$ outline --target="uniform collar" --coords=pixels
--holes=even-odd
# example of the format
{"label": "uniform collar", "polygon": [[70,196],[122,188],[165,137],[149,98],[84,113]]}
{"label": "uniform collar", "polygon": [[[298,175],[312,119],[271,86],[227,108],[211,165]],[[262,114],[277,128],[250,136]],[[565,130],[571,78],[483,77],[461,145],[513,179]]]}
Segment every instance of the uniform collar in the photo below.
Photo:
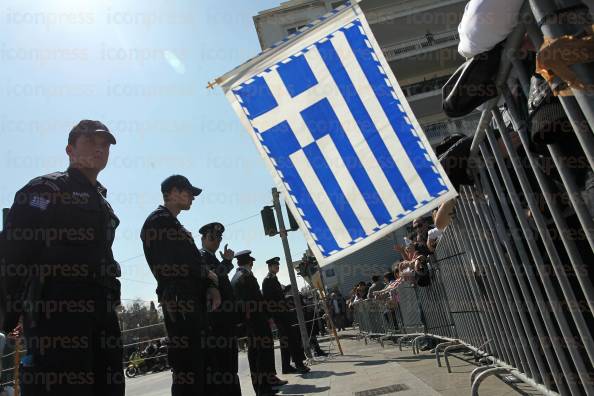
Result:
{"label": "uniform collar", "polygon": [[85,186],[96,190],[100,194],[104,197],[108,196],[107,195],[107,190],[98,180],[94,186],[85,175],[78,169],[73,167],[69,167],[66,171],[71,178],[75,181]]}
{"label": "uniform collar", "polygon": [[165,213],[171,217],[178,223],[179,223],[179,221],[176,216],[174,216],[172,212],[165,206],[163,205],[159,205],[158,210]]}
{"label": "uniform collar", "polygon": [[267,276],[267,277],[272,278],[276,278],[276,274],[275,274],[271,272],[269,272]]}
{"label": "uniform collar", "polygon": [[240,272],[244,272],[248,274],[252,274],[252,271],[247,268],[239,266],[238,265],[237,271]]}
{"label": "uniform collar", "polygon": [[[181,223],[176,216],[174,216],[172,212],[165,206],[160,204],[157,210],[158,211],[165,213],[174,220],[175,224],[179,226],[180,227],[185,229]],[[188,233],[189,233],[191,237],[191,233],[187,230],[185,231]]]}

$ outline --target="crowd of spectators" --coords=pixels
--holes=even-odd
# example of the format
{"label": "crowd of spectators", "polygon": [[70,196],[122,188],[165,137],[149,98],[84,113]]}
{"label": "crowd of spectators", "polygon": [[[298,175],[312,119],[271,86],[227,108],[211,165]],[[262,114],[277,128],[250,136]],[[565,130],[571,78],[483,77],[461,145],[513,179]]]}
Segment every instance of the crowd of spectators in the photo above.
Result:
{"label": "crowd of spectators", "polygon": [[[402,244],[396,244],[394,248],[400,255],[400,259],[394,262],[391,268],[381,276],[375,273],[371,277],[370,282],[360,281],[353,288],[350,294],[346,299],[346,311],[344,315],[346,322],[334,315],[336,328],[343,328],[343,323],[349,323],[349,318],[353,318],[353,312],[357,304],[365,300],[373,300],[380,301],[384,310],[383,314],[389,322],[398,325],[396,318],[398,305],[400,304],[398,289],[403,284],[413,285],[417,287],[427,287],[431,284],[432,272],[429,257],[434,252],[446,226],[452,216],[453,204],[449,202],[433,211],[432,217],[424,217],[415,219],[411,225],[409,231]],[[430,349],[432,345],[426,345],[421,349]]]}

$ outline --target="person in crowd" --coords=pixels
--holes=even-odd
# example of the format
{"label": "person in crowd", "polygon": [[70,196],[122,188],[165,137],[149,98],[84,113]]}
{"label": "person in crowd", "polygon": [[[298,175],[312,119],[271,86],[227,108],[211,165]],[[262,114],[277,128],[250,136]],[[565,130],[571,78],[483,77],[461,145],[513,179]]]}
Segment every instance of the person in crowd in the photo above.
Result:
{"label": "person in crowd", "polygon": [[419,246],[418,245],[417,243],[411,243],[411,244],[404,246],[397,244],[395,245],[394,250],[400,254],[403,260],[413,260],[413,259],[417,253],[415,246]]}
{"label": "person in crowd", "polygon": [[423,287],[427,287],[430,283],[430,276],[428,266],[428,261],[427,256],[423,255],[416,255],[413,260],[407,261],[402,261],[399,265],[399,273],[403,281],[404,281]]}
{"label": "person in crowd", "polygon": [[496,0],[470,0],[466,5],[462,19],[458,27],[458,31],[460,36],[460,41],[458,45],[458,52],[467,59],[488,51],[507,38],[517,24],[519,12],[524,1],[518,0],[508,0],[504,1]]}
{"label": "person in crowd", "polygon": [[338,290],[330,295],[330,308],[332,315],[333,322],[335,326],[337,331],[345,330],[346,322],[346,303],[344,299]]}
{"label": "person in crowd", "polygon": [[418,218],[413,220],[412,227],[416,235],[415,242],[421,243],[423,244],[427,242],[428,232],[431,227],[429,221],[425,218]]}
{"label": "person in crowd", "polygon": [[455,203],[456,205],[456,199],[452,199],[452,200],[442,203],[437,210],[435,214],[434,221],[435,227],[439,230],[444,231],[451,221],[454,213]]}
{"label": "person in crowd", "polygon": [[186,177],[179,175],[174,175],[164,180],[161,187],[164,203],[148,216],[141,230],[141,239],[146,260],[157,282],[157,295],[163,309],[164,319],[170,343],[168,350],[169,361],[173,371],[172,396],[204,394],[206,382],[206,356],[207,310],[217,310],[221,302],[217,275],[209,270],[191,234],[177,219],[179,214],[190,209],[195,198],[202,190],[192,185]]}
{"label": "person in crowd", "polygon": [[374,293],[375,298],[383,299],[387,299],[389,298],[397,302],[397,287],[401,284],[403,280],[400,276],[400,266],[403,261],[396,261],[392,266],[392,271],[384,273],[384,279],[386,283],[386,287],[385,288]]}
{"label": "person in crowd", "polygon": [[158,350],[158,346],[153,342],[149,342],[146,347],[143,351],[144,356],[151,356],[155,354]]}
{"label": "person in crowd", "polygon": [[390,287],[391,282],[395,281],[396,278],[395,277],[394,272],[390,271],[389,271],[385,273],[383,277],[385,286],[385,288],[381,290],[380,291],[384,290],[389,287]]}
{"label": "person in crowd", "polygon": [[[279,282],[277,275],[280,269],[280,257],[275,257],[266,261],[269,272],[262,284],[262,293],[264,298],[268,304],[268,309],[278,330],[278,337],[281,351],[282,371],[283,374],[307,373],[311,370],[304,363],[305,357],[298,326],[292,326],[297,322],[295,311],[289,311],[285,298],[285,292],[286,288]],[[291,366],[291,359],[293,360],[295,367]]]}
{"label": "person in crowd", "polygon": [[358,283],[359,290],[361,298],[361,299],[365,299],[367,298],[368,290],[371,284],[369,283],[368,285],[366,282],[362,281]]}
{"label": "person in crowd", "polygon": [[[17,192],[2,234],[1,265],[12,267],[11,271],[2,271],[0,292],[0,331],[8,334],[16,327],[22,314],[26,355],[22,358],[21,387],[23,395],[82,395],[123,396],[125,392],[121,335],[116,309],[120,304],[120,266],[114,259],[112,248],[119,219],[106,199],[107,190],[97,179],[108,163],[111,146],[116,144],[115,137],[104,124],[98,121],[82,120],[69,133],[66,150],[69,160],[69,169],[35,178]],[[62,339],[88,339],[75,346],[65,344]],[[51,310],[50,306],[80,307],[75,309]],[[24,305],[33,308],[24,312],[19,309]],[[46,339],[46,345],[40,345],[39,339]],[[31,238],[23,235],[34,235],[39,237]],[[51,378],[62,378],[58,382]]]}
{"label": "person in crowd", "polygon": [[395,331],[398,330],[399,325],[398,323],[396,311],[398,303],[398,296],[396,288],[397,287],[395,273],[398,274],[398,272],[387,271],[384,275],[384,280],[386,287],[380,291],[376,292],[376,298],[386,300],[385,310],[383,314],[384,318],[386,324]]}
{"label": "person in crowd", "polygon": [[253,386],[257,396],[275,395],[277,387],[287,384],[289,382],[279,379],[276,375],[274,352],[274,341],[269,322],[270,315],[267,309],[267,304],[261,292],[259,284],[252,271],[255,260],[250,250],[239,251],[235,256],[238,268],[231,281],[240,312],[242,321],[245,327],[248,340],[248,358]]}
{"label": "person in crowd", "polygon": [[372,284],[369,288],[367,294],[367,298],[369,299],[373,299],[374,297],[374,292],[383,289],[385,286],[383,282],[381,280],[380,276],[376,275],[372,275]]}
{"label": "person in crowd", "polygon": [[443,231],[439,230],[438,228],[434,227],[435,228],[431,228],[428,232],[427,240],[427,244],[426,245],[430,253],[434,253],[441,238],[443,234]]}
{"label": "person in crowd", "polygon": [[345,299],[346,309],[346,313],[347,323],[353,323],[354,319],[354,309],[353,304],[356,297],[357,291],[357,285],[355,285],[349,293],[349,295],[347,299]]}
{"label": "person in crowd", "polygon": [[348,306],[349,308],[353,308],[355,304],[359,302],[364,300],[364,286],[362,289],[361,285],[357,285],[353,290],[351,297],[349,301]]}
{"label": "person in crowd", "polygon": [[235,308],[235,299],[233,289],[228,275],[233,268],[234,251],[225,246],[222,252],[218,252],[222,261],[217,258],[216,253],[219,249],[225,228],[221,223],[215,222],[204,225],[200,229],[202,248],[200,252],[209,270],[217,275],[219,289],[221,296],[221,306],[210,314],[209,323],[209,332],[207,338],[207,382],[206,387],[208,395],[223,395],[236,396],[241,395],[241,391],[238,373],[238,348],[236,328],[239,323],[239,315]]}

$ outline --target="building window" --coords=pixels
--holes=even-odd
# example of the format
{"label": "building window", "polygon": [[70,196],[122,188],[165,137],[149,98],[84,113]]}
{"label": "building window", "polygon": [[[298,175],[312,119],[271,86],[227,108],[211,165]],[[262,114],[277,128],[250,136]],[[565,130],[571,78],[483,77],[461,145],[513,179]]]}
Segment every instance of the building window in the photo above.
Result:
{"label": "building window", "polygon": [[325,271],[325,273],[326,277],[333,277],[335,276],[335,272],[334,269],[329,269]]}
{"label": "building window", "polygon": [[295,33],[302,28],[306,26],[307,25],[298,25],[300,26],[292,27],[287,29],[287,33],[290,35]]}

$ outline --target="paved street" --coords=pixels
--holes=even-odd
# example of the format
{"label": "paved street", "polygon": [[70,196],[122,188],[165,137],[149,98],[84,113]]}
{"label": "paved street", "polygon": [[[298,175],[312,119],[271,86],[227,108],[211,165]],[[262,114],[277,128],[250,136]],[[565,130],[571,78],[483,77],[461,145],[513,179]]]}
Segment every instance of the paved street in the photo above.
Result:
{"label": "paved street", "polygon": [[[350,338],[341,339],[345,355],[341,356],[334,354],[327,360],[314,365],[311,372],[305,375],[279,375],[291,382],[280,390],[282,395],[317,395],[321,396],[340,395],[355,395],[355,393],[387,387],[393,387],[389,390],[372,392],[368,394],[396,394],[400,396],[430,396],[434,395],[455,396],[470,395],[469,374],[476,367],[458,358],[451,359],[453,374],[448,374],[445,367],[437,368],[433,354],[426,352],[417,356],[413,355],[409,347],[401,352],[397,348],[388,344],[384,350],[378,343],[372,342],[367,345],[362,340],[358,341]],[[127,396],[163,396],[168,394],[171,381],[170,372],[144,376],[127,381]],[[516,390],[499,379],[491,377],[481,385],[481,396],[538,395],[532,389],[522,386]],[[246,354],[242,353],[240,357],[240,374],[243,395],[249,396],[254,395],[249,379],[249,368]],[[280,354],[277,349],[277,368],[280,369]],[[323,348],[328,348],[328,343],[322,343]],[[333,346],[333,353],[338,351]]]}

